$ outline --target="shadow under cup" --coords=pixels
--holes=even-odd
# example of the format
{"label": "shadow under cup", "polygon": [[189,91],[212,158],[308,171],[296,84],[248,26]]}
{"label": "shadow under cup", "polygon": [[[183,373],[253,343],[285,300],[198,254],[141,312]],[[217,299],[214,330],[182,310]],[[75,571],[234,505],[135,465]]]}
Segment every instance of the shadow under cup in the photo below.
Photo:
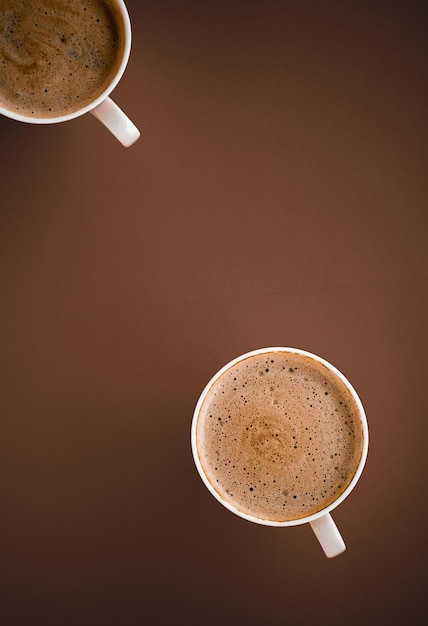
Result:
{"label": "shadow under cup", "polygon": [[345,549],[345,545],[329,513],[348,496],[361,475],[368,453],[368,427],[364,408],[354,388],[339,370],[320,357],[298,348],[271,347],[249,352],[233,360],[216,373],[203,390],[194,411],[191,432],[192,451],[197,470],[209,491],[225,507],[242,518],[259,524],[282,527],[310,523],[327,556],[335,556]]}

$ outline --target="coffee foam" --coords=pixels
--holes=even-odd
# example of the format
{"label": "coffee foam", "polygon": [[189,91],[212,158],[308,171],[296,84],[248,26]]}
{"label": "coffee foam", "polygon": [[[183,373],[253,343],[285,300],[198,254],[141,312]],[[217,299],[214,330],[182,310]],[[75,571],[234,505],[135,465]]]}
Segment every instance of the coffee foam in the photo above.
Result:
{"label": "coffee foam", "polygon": [[54,117],[68,114],[85,106],[97,98],[107,87],[119,68],[124,48],[124,32],[121,15],[114,2],[105,2],[94,0],[0,0],[0,104],[14,113],[38,117]]}
{"label": "coffee foam", "polygon": [[213,384],[201,406],[197,427],[197,443],[199,457],[206,476],[219,495],[240,511],[257,518],[276,522],[289,521],[312,515],[335,501],[351,482],[360,462],[363,446],[363,430],[356,402],[347,387],[324,365],[307,356],[284,352],[272,352],[246,358],[228,370]]}

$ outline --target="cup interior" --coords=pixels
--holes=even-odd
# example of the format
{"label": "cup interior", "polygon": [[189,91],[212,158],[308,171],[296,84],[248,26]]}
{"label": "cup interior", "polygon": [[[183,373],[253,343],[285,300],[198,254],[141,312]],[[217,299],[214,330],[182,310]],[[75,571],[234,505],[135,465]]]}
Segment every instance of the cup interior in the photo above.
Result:
{"label": "cup interior", "polygon": [[[286,347],[272,347],[250,351],[232,360],[218,371],[210,380],[200,395],[193,414],[191,429],[191,445],[194,461],[198,472],[203,482],[212,495],[226,508],[240,517],[249,521],[263,525],[280,527],[293,526],[313,521],[330,512],[343,502],[353,489],[361,476],[366,461],[368,450],[368,423],[363,405],[355,389],[344,375],[334,366],[323,358],[304,350]],[[292,353],[306,356],[327,367],[347,388],[351,394],[358,409],[358,415],[361,422],[363,434],[363,444],[361,456],[358,466],[350,482],[344,491],[330,504],[311,515],[303,516],[293,520],[277,521],[253,516],[240,510],[229,501],[223,498],[213,486],[205,473],[199,455],[197,437],[197,428],[201,407],[213,384],[226,372],[236,364],[249,357],[266,353],[279,352],[279,351]]]}
{"label": "cup interior", "polygon": [[18,113],[0,105],[0,113],[9,118],[19,121],[35,124],[55,124],[73,119],[93,110],[107,98],[117,85],[121,78],[126,68],[129,59],[131,48],[131,27],[129,15],[124,0],[109,0],[115,4],[119,11],[121,17],[124,36],[124,43],[121,60],[116,72],[112,77],[108,85],[101,94],[100,94],[88,104],[72,112],[54,117],[30,116]]}

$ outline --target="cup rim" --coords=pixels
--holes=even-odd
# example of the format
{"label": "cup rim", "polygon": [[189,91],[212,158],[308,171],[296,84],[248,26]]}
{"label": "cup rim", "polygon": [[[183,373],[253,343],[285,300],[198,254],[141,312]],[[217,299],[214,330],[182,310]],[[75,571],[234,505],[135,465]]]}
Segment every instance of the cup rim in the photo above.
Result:
{"label": "cup rim", "polygon": [[[212,495],[226,508],[240,517],[248,521],[267,526],[283,527],[292,526],[308,523],[320,518],[329,513],[344,501],[354,488],[360,477],[365,465],[368,453],[369,435],[367,417],[361,401],[353,386],[340,370],[323,358],[309,351],[297,348],[276,346],[251,350],[231,360],[214,374],[204,388],[198,400],[194,410],[191,427],[191,447],[195,465],[202,480]],[[335,500],[325,507],[313,514],[293,520],[276,521],[256,517],[241,511],[226,500],[215,490],[205,473],[199,457],[196,434],[198,418],[202,404],[213,384],[227,371],[236,364],[250,357],[271,352],[288,352],[306,356],[324,365],[342,381],[348,389],[356,402],[363,431],[363,447],[360,460],[357,469],[348,486]]]}
{"label": "cup rim", "polygon": [[71,120],[81,116],[91,111],[101,104],[110,94],[117,85],[121,78],[125,70],[129,60],[131,49],[131,42],[132,36],[130,18],[124,0],[110,0],[116,3],[122,16],[124,29],[124,47],[121,62],[114,76],[104,91],[95,99],[85,106],[67,114],[53,117],[44,117],[30,116],[14,112],[0,104],[0,114],[17,121],[35,124],[52,124],[59,123]]}

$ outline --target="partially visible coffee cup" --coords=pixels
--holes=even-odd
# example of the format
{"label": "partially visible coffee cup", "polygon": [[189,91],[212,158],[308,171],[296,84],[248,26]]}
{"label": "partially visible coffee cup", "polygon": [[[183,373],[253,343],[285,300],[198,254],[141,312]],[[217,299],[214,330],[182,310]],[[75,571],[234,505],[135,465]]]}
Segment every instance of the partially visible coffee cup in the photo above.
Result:
{"label": "partially visible coffee cup", "polygon": [[322,358],[303,350],[283,347],[273,347],[253,351],[236,358],[215,374],[200,396],[193,415],[191,438],[192,451],[198,472],[209,491],[227,508],[244,519],[265,525],[282,526],[310,523],[327,557],[334,557],[345,550],[345,544],[329,513],[349,495],[361,475],[368,452],[368,428],[364,408],[355,390],[341,372]]}
{"label": "partially visible coffee cup", "polygon": [[120,80],[128,62],[131,46],[131,27],[128,13],[123,0],[0,0],[0,113],[15,120],[40,124],[63,122],[89,112],[102,121],[124,146],[131,146],[140,136],[140,132],[109,96]]}

